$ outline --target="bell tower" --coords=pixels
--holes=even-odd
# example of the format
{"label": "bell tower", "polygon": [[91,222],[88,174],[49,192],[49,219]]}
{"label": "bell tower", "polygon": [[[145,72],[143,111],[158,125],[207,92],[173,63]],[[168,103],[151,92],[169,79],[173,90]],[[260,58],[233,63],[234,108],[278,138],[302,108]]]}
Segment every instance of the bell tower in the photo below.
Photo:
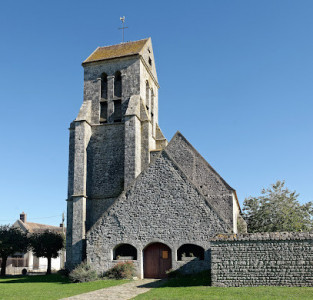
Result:
{"label": "bell tower", "polygon": [[131,185],[133,181],[150,162],[150,158],[154,152],[162,149],[167,145],[167,141],[163,135],[158,125],[158,83],[151,38],[105,47],[98,47],[82,64],[84,71],[84,99],[77,117],[70,126],[69,164],[68,183],[67,214],[67,268],[72,268],[85,258],[85,237],[86,233],[121,193]]}

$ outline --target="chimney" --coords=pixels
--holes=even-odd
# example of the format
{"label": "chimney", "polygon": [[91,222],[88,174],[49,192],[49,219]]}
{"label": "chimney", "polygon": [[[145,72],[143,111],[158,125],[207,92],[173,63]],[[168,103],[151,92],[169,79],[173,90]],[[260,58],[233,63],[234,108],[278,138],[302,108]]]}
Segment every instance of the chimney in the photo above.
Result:
{"label": "chimney", "polygon": [[24,223],[26,223],[26,218],[27,216],[23,211],[20,215],[20,220]]}

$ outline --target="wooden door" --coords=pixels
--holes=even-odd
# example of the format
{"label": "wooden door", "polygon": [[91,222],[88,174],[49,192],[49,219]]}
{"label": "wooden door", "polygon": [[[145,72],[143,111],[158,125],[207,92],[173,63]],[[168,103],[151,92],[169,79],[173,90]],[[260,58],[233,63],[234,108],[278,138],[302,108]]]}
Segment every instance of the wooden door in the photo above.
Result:
{"label": "wooden door", "polygon": [[165,272],[172,268],[172,264],[171,249],[164,244],[160,243],[155,243],[146,247],[143,254],[144,256],[144,278],[164,278],[167,276]]}

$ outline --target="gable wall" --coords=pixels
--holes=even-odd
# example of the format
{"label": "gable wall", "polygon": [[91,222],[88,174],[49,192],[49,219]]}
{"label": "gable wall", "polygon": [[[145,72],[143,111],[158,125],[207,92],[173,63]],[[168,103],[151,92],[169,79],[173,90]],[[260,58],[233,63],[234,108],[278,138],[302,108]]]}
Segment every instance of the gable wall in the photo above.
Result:
{"label": "gable wall", "polygon": [[[99,272],[108,269],[115,263],[112,259],[114,246],[123,243],[129,243],[136,247],[138,252],[138,258],[136,262],[139,276],[142,271],[142,251],[149,243],[158,241],[164,243],[172,249],[173,267],[177,268],[181,265],[176,259],[176,251],[182,244],[189,243],[201,246],[206,250],[210,248],[209,238],[221,232],[228,232],[228,227],[209,206],[204,198],[184,176],[178,168],[164,154],[140,175],[130,190],[122,194],[109,210],[91,229],[87,235],[87,259]],[[209,264],[207,260],[204,264]]]}
{"label": "gable wall", "polygon": [[225,220],[227,220],[232,227],[233,225],[233,220],[234,216],[233,209],[233,192],[231,188],[227,186],[215,172],[201,156],[201,155],[190,146],[180,134],[176,134],[169,144],[166,149],[177,163],[192,181],[215,208]]}

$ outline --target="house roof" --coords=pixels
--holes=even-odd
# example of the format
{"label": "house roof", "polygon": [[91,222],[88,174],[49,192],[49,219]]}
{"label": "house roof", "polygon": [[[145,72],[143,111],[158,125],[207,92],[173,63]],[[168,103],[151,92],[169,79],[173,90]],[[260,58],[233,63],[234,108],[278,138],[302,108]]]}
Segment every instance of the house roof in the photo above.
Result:
{"label": "house roof", "polygon": [[143,39],[141,40],[114,45],[102,47],[98,47],[83,63],[84,64],[97,61],[128,56],[138,54],[142,49],[149,39],[147,38],[148,39]]}
{"label": "house roof", "polygon": [[41,233],[47,230],[48,230],[59,233],[63,233],[63,229],[65,232],[65,228],[61,227],[43,224],[36,223],[30,222],[25,222],[25,223],[20,220],[19,220],[13,225],[22,227],[22,229],[26,230],[30,233]]}

